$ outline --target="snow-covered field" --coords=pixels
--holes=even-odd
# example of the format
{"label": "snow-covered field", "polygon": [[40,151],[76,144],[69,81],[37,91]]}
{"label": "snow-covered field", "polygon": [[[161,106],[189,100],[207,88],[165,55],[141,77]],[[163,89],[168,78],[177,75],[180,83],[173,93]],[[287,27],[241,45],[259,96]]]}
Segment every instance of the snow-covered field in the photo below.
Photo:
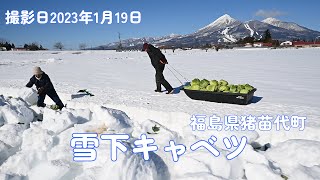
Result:
{"label": "snow-covered field", "polygon": [[[171,66],[188,78],[224,79],[235,84],[249,83],[257,88],[254,99],[254,103],[244,106],[196,101],[189,99],[182,91],[172,95],[154,93],[154,70],[146,53],[140,52],[87,51],[37,52],[0,52],[0,179],[99,179],[247,179],[252,180],[269,179],[320,179],[320,70],[320,49],[296,49],[274,50],[265,49],[208,51],[195,50],[189,51],[167,51],[165,54]],[[305,130],[301,132],[297,129],[266,132],[262,131],[208,131],[202,132],[192,131],[190,117],[195,114],[201,114],[209,116],[215,114],[221,117],[228,115],[269,115],[274,117],[278,115],[298,115],[307,117]],[[125,143],[129,150],[125,154],[118,150],[118,161],[112,162],[110,156],[110,141],[102,141],[97,149],[97,161],[80,163],[73,161],[73,149],[69,146],[73,133],[94,132],[101,134],[125,133],[130,135],[130,140]],[[33,66],[40,66],[50,77],[67,108],[57,112],[47,108],[39,108],[33,105],[37,99],[35,90],[23,88],[31,76]],[[150,153],[150,161],[145,161],[140,154],[135,154],[130,151],[134,146],[134,140],[140,138],[141,133],[155,139],[158,151]],[[226,155],[233,150],[224,146],[222,139],[232,135],[248,137],[248,143],[242,153],[233,160],[227,160]],[[221,153],[217,158],[205,149],[190,151],[190,145],[200,140],[207,140],[213,135],[219,139],[215,146]],[[172,139],[178,144],[184,144],[187,148],[186,153],[180,157],[178,162],[173,162],[171,154],[162,150]],[[168,81],[175,87],[182,86],[167,68],[164,73]],[[87,89],[96,96],[92,97],[76,94],[79,89]],[[146,134],[156,125],[161,128],[159,134]],[[269,150],[257,149],[258,144],[262,146],[268,144]],[[52,104],[48,96],[45,103]],[[43,119],[42,123],[36,119]]]}

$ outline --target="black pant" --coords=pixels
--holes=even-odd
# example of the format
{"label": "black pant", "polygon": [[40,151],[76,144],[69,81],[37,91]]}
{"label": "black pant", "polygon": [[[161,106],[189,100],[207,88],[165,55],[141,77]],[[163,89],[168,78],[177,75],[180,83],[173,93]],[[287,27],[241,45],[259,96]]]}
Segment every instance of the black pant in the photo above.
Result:
{"label": "black pant", "polygon": [[64,104],[63,104],[55,90],[51,91],[45,93],[38,96],[38,99],[37,106],[41,107],[45,107],[44,101],[47,94],[56,104],[57,105],[58,105],[61,110],[64,106]]}
{"label": "black pant", "polygon": [[156,68],[156,72],[155,76],[157,89],[155,90],[160,91],[161,91],[161,85],[163,85],[166,89],[169,92],[173,90],[172,86],[166,81],[163,74],[164,68],[166,66],[160,66],[162,67],[158,67]]}

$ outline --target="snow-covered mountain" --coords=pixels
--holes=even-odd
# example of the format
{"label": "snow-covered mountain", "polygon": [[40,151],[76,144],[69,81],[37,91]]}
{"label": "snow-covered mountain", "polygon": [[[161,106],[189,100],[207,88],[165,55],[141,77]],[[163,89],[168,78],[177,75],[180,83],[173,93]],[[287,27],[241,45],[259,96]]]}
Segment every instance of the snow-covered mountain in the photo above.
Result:
{"label": "snow-covered mountain", "polygon": [[199,29],[197,33],[204,33],[213,32],[218,30],[225,29],[227,27],[231,28],[237,26],[242,23],[239,21],[238,21],[227,14],[225,14],[213,22],[203,28]]}
{"label": "snow-covered mountain", "polygon": [[[164,43],[173,39],[181,37],[181,35],[173,34],[169,34],[171,35],[160,37],[150,37],[136,38],[132,38],[126,39],[121,41],[122,46],[126,48],[130,48],[134,49],[137,48],[141,48],[144,42],[153,43],[155,44]],[[94,49],[115,49],[119,46],[119,42],[113,42],[108,44],[100,46]]]}
{"label": "snow-covered mountain", "polygon": [[[211,23],[198,30],[193,33],[185,35],[171,35],[162,37],[154,38],[151,37],[147,38],[139,38],[123,40],[121,44],[125,47],[141,47],[143,42],[147,42],[161,46],[186,47],[203,45],[209,43],[209,44],[224,43],[233,43],[242,38],[250,36],[260,40],[263,36],[263,34],[268,28],[272,35],[273,39],[277,39],[281,41],[291,40],[296,39],[301,39],[310,40],[314,39],[318,36],[320,36],[320,32],[302,26],[292,22],[284,22],[274,18],[268,18],[262,21],[254,20],[242,22],[233,18],[230,15],[226,14],[217,19]],[[101,49],[113,49],[117,47],[118,43],[117,42],[98,47]]]}
{"label": "snow-covered mountain", "polygon": [[298,31],[302,32],[304,31],[308,31],[309,29],[292,22],[283,22],[277,19],[273,18],[268,18],[262,21],[262,22],[278,27],[285,29],[294,31]]}

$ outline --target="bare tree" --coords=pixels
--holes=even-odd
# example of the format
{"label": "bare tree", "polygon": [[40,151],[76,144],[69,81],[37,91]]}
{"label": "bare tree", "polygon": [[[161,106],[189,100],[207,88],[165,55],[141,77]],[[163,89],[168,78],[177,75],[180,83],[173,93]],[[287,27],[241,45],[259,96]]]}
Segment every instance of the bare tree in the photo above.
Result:
{"label": "bare tree", "polygon": [[54,44],[54,48],[57,49],[61,50],[64,49],[64,45],[60,42],[58,42]]}
{"label": "bare tree", "polygon": [[80,43],[82,44],[79,44],[79,49],[81,50],[85,50],[87,47],[88,46],[84,43]]}

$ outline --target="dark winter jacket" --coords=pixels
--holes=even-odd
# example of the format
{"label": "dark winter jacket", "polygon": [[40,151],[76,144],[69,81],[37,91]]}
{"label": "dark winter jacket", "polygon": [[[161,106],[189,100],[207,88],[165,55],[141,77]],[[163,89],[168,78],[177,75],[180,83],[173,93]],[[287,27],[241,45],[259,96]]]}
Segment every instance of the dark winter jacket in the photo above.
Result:
{"label": "dark winter jacket", "polygon": [[39,81],[35,76],[35,75],[31,77],[30,81],[27,83],[26,87],[27,87],[31,88],[34,84],[36,86],[37,90],[40,90],[38,89],[43,88],[43,92],[46,92],[55,91],[55,90],[51,81],[48,75],[43,72],[41,79]]}
{"label": "dark winter jacket", "polygon": [[[153,46],[149,44],[147,51],[148,54],[151,60],[151,62],[153,66],[156,70],[159,69],[163,69],[165,65],[163,65],[167,63],[167,60],[163,53],[157,48],[156,48]],[[163,63],[159,62],[162,61]]]}

